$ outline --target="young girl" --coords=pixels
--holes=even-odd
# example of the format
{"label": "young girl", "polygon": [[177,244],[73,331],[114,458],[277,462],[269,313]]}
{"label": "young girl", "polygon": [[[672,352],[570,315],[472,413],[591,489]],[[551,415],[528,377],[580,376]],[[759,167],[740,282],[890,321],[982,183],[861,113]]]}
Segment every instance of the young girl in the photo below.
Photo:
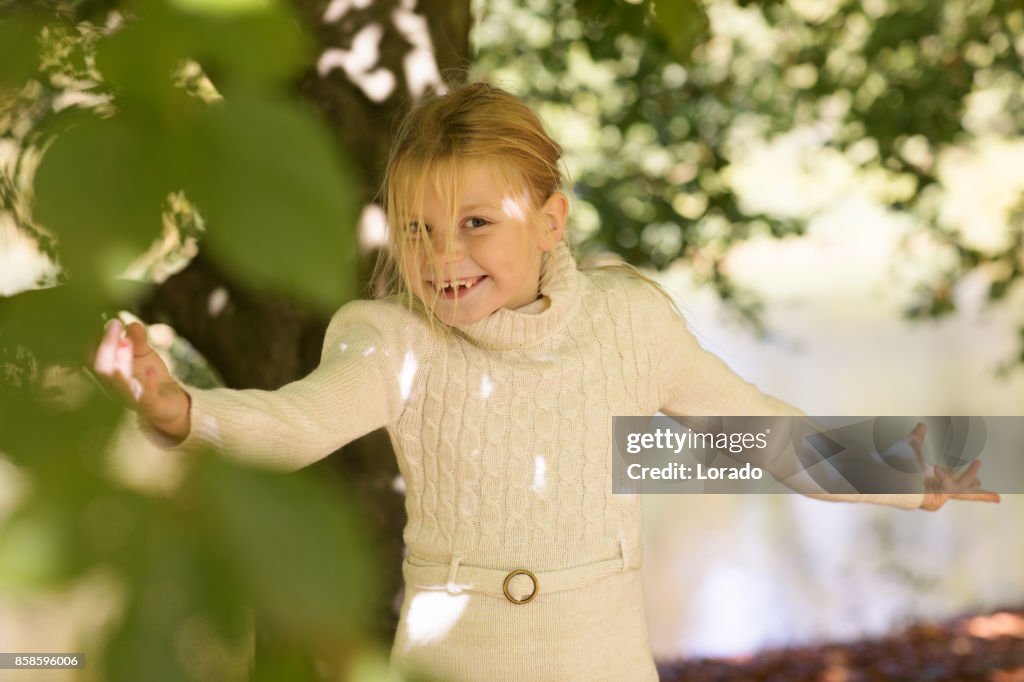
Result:
{"label": "young girl", "polygon": [[[320,366],[308,376],[276,391],[199,390],[177,384],[148,345],[143,327],[111,324],[96,355],[95,370],[124,392],[151,432],[169,446],[209,445],[287,471],[304,467],[376,428],[387,427],[406,484],[405,595],[391,658],[395,664],[441,680],[657,680],[647,637],[640,579],[640,499],[611,493],[612,415],[801,415],[800,411],[763,394],[699,346],[668,298],[645,278],[619,270],[579,270],[565,240],[568,204],[559,167],[561,151],[534,114],[515,97],[485,84],[470,84],[420,103],[404,120],[392,150],[383,190],[388,219],[394,294],[384,300],[351,302],[337,311],[327,331]],[[941,469],[934,478],[945,486],[926,495],[824,495],[830,499],[857,499],[905,508],[938,507],[949,497],[976,491],[977,462],[959,477]],[[922,427],[907,440],[919,453]]]}

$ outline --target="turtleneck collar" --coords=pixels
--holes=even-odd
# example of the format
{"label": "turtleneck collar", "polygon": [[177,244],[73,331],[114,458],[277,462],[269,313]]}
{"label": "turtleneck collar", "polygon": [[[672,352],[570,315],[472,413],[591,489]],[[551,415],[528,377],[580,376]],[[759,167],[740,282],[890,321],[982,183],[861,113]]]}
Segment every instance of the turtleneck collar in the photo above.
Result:
{"label": "turtleneck collar", "polygon": [[514,310],[502,308],[482,320],[472,324],[454,327],[458,332],[480,345],[488,348],[505,350],[532,345],[542,341],[557,332],[568,318],[578,299],[579,293],[579,275],[576,264],[566,243],[560,241],[551,251],[543,253],[539,286],[542,298]]}

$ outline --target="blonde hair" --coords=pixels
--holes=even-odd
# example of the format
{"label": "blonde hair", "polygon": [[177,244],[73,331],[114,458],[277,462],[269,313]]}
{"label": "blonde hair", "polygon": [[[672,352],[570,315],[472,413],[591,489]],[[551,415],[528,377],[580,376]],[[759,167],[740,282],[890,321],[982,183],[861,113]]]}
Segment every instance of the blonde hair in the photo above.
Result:
{"label": "blonde hair", "polygon": [[[448,216],[453,216],[460,206],[456,188],[461,188],[466,161],[490,161],[491,170],[507,185],[522,192],[531,212],[531,220],[538,230],[542,229],[535,219],[537,210],[554,192],[562,191],[568,196],[562,165],[562,147],[548,135],[539,117],[517,97],[499,88],[479,82],[454,87],[446,93],[429,95],[414,105],[401,122],[391,149],[380,193],[388,227],[388,248],[380,253],[373,281],[383,281],[386,293],[400,298],[411,308],[425,313],[433,326],[435,319],[429,308],[416,298],[406,279],[410,261],[417,268],[422,249],[451,248],[452,231],[444,231],[447,244],[435,244],[431,237],[410,239],[407,227],[410,223],[422,225],[422,203],[425,188],[429,182],[439,196],[448,198]],[[678,314],[678,306],[669,293],[658,283],[619,257],[582,268],[608,271],[638,279],[653,287]],[[566,231],[562,238],[568,244]]]}
{"label": "blonde hair", "polygon": [[[431,254],[442,248],[451,248],[454,237],[451,230],[442,231],[444,239],[435,239],[423,230],[422,207],[425,190],[428,185],[447,201],[448,217],[454,216],[459,206],[458,188],[462,185],[466,162],[487,162],[495,177],[512,189],[528,210],[530,223],[538,227],[537,210],[552,193],[563,190],[562,147],[547,134],[539,117],[519,99],[500,88],[478,82],[457,86],[443,94],[432,94],[417,102],[402,120],[391,149],[380,194],[388,225],[388,250],[381,253],[374,279],[383,278],[387,292],[404,298],[411,307],[419,307],[407,280],[411,270],[418,274],[419,262],[424,250]],[[420,230],[411,234],[410,226]]]}

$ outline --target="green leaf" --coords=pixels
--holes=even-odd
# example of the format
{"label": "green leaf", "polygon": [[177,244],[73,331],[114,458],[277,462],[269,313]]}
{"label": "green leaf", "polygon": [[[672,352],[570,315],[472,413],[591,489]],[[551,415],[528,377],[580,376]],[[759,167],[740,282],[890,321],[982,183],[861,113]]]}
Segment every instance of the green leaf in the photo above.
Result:
{"label": "green leaf", "polygon": [[90,347],[98,342],[103,330],[102,306],[96,295],[83,291],[81,287],[60,286],[48,289],[24,291],[14,296],[0,299],[0,345],[9,350],[19,347],[30,349],[37,359],[45,364],[61,362],[86,363]]}
{"label": "green leaf", "polygon": [[174,69],[187,55],[187,27],[181,18],[166,12],[156,12],[157,7],[152,7],[151,13],[130,21],[99,42],[96,49],[96,66],[106,81],[119,89],[118,99],[129,99],[147,101],[155,108],[162,108],[173,87],[172,74]]}
{"label": "green leaf", "polygon": [[139,614],[125,621],[105,648],[102,663],[104,669],[102,679],[112,682],[135,682],[143,678],[149,682],[177,682],[193,679],[175,654],[173,635],[174,631],[164,632],[154,629],[145,629],[140,626],[145,623],[144,614]]}
{"label": "green leaf", "polygon": [[145,534],[140,536],[135,545],[135,570],[130,582],[132,592],[118,629],[105,648],[103,678],[112,682],[126,682],[143,679],[159,682],[175,682],[190,678],[183,661],[197,652],[188,648],[185,628],[190,619],[202,612],[197,600],[196,582],[199,576],[191,530],[159,513],[150,515]]}
{"label": "green leaf", "polygon": [[214,16],[233,15],[265,12],[275,6],[274,0],[171,0],[172,5],[187,11]]}
{"label": "green leaf", "polygon": [[312,658],[306,653],[287,646],[276,649],[271,645],[261,642],[257,647],[257,654],[253,682],[278,682],[282,680],[289,682],[318,682],[324,678],[318,674]]}
{"label": "green leaf", "polygon": [[276,1],[227,0],[209,3],[204,0],[171,3],[150,0],[143,3],[138,16],[100,43],[97,56],[98,68],[108,80],[122,88],[121,96],[147,99],[159,110],[171,85],[172,71],[185,59],[193,59],[199,62],[218,88],[238,88],[257,89],[278,87],[293,79],[313,57],[312,43],[291,11]]}
{"label": "green leaf", "polygon": [[320,123],[308,112],[288,102],[240,96],[213,108],[204,124],[203,163],[193,172],[190,194],[207,220],[208,230],[204,246],[223,266],[255,287],[268,288],[303,298],[328,310],[333,310],[352,293],[355,270],[353,228],[359,207],[356,180],[337,154],[337,146]]}
{"label": "green leaf", "polygon": [[95,384],[85,377],[80,388],[64,387],[75,392],[60,396],[61,383],[72,381],[67,377],[55,377],[42,370],[29,386],[18,388],[4,386],[0,393],[0,451],[37,479],[39,486],[68,504],[87,499],[92,493],[93,487],[106,476],[105,446],[122,412],[122,407],[94,388]]}
{"label": "green leaf", "polygon": [[45,365],[60,363],[79,365],[91,365],[91,355],[102,336],[105,319],[119,310],[128,308],[148,290],[149,285],[143,285],[126,280],[86,278],[82,277],[68,284],[37,290],[27,290],[10,297],[0,297],[0,351],[16,354],[18,346],[29,350],[36,359]]}
{"label": "green leaf", "polygon": [[21,509],[6,520],[0,532],[0,587],[4,590],[32,590],[59,585],[71,577],[69,551],[69,519],[61,517],[60,512],[54,505],[36,505]]}
{"label": "green leaf", "polygon": [[94,395],[85,397],[85,403],[76,407],[62,406],[37,385],[30,390],[5,389],[0,394],[0,450],[16,464],[28,482],[25,494],[18,507],[0,527],[0,587],[19,590],[61,587],[84,573],[116,549],[118,530],[103,511],[104,507],[91,504],[98,499],[112,499],[111,490],[106,480],[104,449],[120,412],[111,402]]}
{"label": "green leaf", "polygon": [[204,530],[208,533],[209,548],[234,568],[258,609],[266,616],[265,626],[308,648],[352,635],[362,624],[375,583],[366,540],[359,531],[359,524],[345,498],[322,482],[302,473],[289,476],[240,468],[213,456],[196,469]]}
{"label": "green leaf", "polygon": [[45,22],[41,15],[24,12],[18,12],[0,16],[0,88],[18,88],[35,74],[39,66],[40,34]]}
{"label": "green leaf", "polygon": [[172,4],[185,29],[184,36],[188,54],[199,62],[220,90],[270,86],[282,86],[297,77],[302,68],[309,65],[315,56],[313,43],[292,9],[277,0],[173,0]]}
{"label": "green leaf", "polygon": [[90,115],[77,116],[77,123],[60,133],[45,154],[35,177],[34,218],[57,234],[61,261],[73,277],[89,273],[108,277],[119,273],[161,234],[161,214],[167,193],[178,188],[173,168],[177,161],[174,148],[159,124],[135,113],[122,113],[112,118],[100,119]]}
{"label": "green leaf", "polygon": [[[103,562],[117,566],[129,589],[128,600],[118,628],[105,647],[102,678],[113,682],[135,680],[238,679],[240,655],[246,648],[245,635],[252,633],[248,605],[232,570],[234,557],[216,557],[203,542],[205,519],[197,516],[197,506],[188,499],[187,491],[180,491],[169,505],[166,500],[153,500],[125,495],[119,500],[108,494],[102,507],[94,502],[92,517],[101,522],[103,517],[95,508],[107,511],[113,526],[126,525],[117,517],[132,516],[128,540]],[[159,671],[150,670],[159,664]]]}
{"label": "green leaf", "polygon": [[689,63],[693,48],[706,37],[709,29],[709,21],[705,12],[697,0],[653,0],[654,23],[658,31],[665,39],[669,50],[677,60],[684,64]]}

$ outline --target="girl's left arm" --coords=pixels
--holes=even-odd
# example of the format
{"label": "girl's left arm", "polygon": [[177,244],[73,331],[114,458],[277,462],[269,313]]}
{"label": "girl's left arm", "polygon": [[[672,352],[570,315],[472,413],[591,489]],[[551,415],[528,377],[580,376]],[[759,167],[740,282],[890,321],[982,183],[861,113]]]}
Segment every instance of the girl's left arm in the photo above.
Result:
{"label": "girl's left arm", "polygon": [[[655,335],[650,344],[655,353],[657,391],[659,410],[666,415],[683,415],[682,422],[697,416],[796,417],[786,422],[802,433],[775,434],[773,453],[762,465],[776,478],[794,490],[809,497],[832,501],[866,502],[908,509],[920,508],[924,499],[925,485],[921,474],[909,476],[895,470],[880,459],[874,463],[866,451],[857,463],[861,467],[877,467],[872,474],[878,480],[899,478],[899,493],[861,493],[830,467],[823,467],[812,476],[803,462],[823,458],[807,437],[825,430],[799,409],[764,393],[755,385],[742,379],[718,357],[702,348],[675,306],[658,292],[652,292],[651,314],[647,328]],[[791,443],[800,443],[804,457],[799,456]],[[819,480],[831,477],[825,488]]]}

